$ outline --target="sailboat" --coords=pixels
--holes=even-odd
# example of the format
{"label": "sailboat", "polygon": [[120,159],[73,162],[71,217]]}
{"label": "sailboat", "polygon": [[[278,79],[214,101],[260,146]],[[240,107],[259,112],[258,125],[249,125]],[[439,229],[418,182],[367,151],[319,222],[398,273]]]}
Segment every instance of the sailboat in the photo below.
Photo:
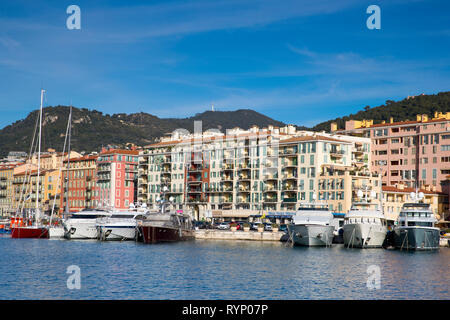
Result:
{"label": "sailboat", "polygon": [[49,238],[48,228],[41,223],[41,213],[39,207],[39,202],[40,180],[39,181],[40,173],[40,160],[41,148],[42,126],[42,116],[43,102],[44,94],[45,90],[41,90],[41,101],[39,115],[39,127],[38,150],[38,163],[36,185],[36,203],[34,217],[34,222],[28,225],[11,227],[11,238]]}
{"label": "sailboat", "polygon": [[[56,195],[55,193],[55,198],[53,204],[53,206],[50,218],[49,229],[49,237],[52,239],[63,239],[65,233],[63,225],[59,224],[64,221],[59,221],[60,223],[52,226],[53,217],[55,204]],[[69,172],[70,156],[71,150],[70,146],[71,140],[71,132],[72,110],[72,106],[70,106],[69,117],[66,132],[66,138],[64,144],[63,151],[63,155],[66,149],[66,143],[68,143],[67,164],[67,183],[66,185],[68,189],[69,182]],[[65,210],[63,216],[69,216],[69,202],[67,196]],[[59,176],[60,177],[62,176],[61,171],[62,173],[62,163],[60,168],[61,168]],[[68,195],[68,190],[64,193]]]}

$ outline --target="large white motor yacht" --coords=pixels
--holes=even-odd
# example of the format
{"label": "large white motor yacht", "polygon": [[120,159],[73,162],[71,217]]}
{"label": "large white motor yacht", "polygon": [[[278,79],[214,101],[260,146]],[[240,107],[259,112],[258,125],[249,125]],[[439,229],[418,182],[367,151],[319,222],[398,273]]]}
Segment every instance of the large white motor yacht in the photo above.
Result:
{"label": "large white motor yacht", "polygon": [[324,203],[318,203],[314,202],[312,203],[304,203],[300,205],[296,213],[292,218],[292,223],[288,225],[288,230],[290,237],[295,245],[310,246],[331,246],[333,240],[335,227],[332,222],[333,220],[333,215],[328,208],[328,204]]}
{"label": "large white motor yacht", "polygon": [[97,235],[98,239],[103,240],[134,240],[136,236],[137,219],[142,219],[147,212],[145,203],[141,208],[135,208],[134,204],[130,205],[130,210],[124,211],[115,211],[109,216],[102,217],[97,219],[96,223],[97,231]]}
{"label": "large white motor yacht", "polygon": [[[367,191],[365,201],[358,202],[354,202],[351,208],[345,216],[343,230],[344,245],[347,247],[368,248],[373,248],[382,247],[387,233],[387,223],[384,215],[381,209],[376,203],[367,201]],[[363,195],[361,189],[358,192],[358,198],[362,198]],[[370,198],[375,198],[376,194],[372,193]]]}
{"label": "large white motor yacht", "polygon": [[440,228],[435,227],[436,219],[430,207],[430,204],[418,202],[424,198],[423,193],[412,192],[410,197],[414,200],[418,200],[416,202],[404,203],[397,220],[397,224],[394,229],[394,233],[395,247],[402,250],[432,250],[439,249],[440,235]]}
{"label": "large white motor yacht", "polygon": [[63,221],[64,231],[64,237],[68,239],[97,239],[97,231],[96,222],[98,218],[107,217],[111,215],[111,211],[104,210],[100,209],[86,209],[76,213],[71,214],[67,219]]}

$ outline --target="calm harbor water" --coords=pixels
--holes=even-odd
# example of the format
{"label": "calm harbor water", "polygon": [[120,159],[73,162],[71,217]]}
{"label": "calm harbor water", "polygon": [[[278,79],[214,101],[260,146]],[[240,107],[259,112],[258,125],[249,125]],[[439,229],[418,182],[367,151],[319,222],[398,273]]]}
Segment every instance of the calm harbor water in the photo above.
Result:
{"label": "calm harbor water", "polygon": [[[213,241],[198,241],[168,244],[148,245],[132,242],[113,242],[17,239],[0,237],[0,299],[450,299],[449,284],[450,248],[442,248],[437,252],[404,252],[380,249],[347,249],[340,245],[335,245],[331,248],[315,248],[287,247],[284,243]],[[68,290],[66,268],[71,265],[78,265],[81,271],[81,289]],[[368,290],[367,285],[367,268],[371,265],[379,266],[381,273],[381,287],[377,290]]]}

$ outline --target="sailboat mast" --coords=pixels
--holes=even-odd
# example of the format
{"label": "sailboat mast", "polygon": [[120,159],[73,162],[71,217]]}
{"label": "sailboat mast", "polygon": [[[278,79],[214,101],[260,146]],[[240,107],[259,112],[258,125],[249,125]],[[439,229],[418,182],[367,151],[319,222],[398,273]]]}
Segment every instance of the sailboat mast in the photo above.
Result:
{"label": "sailboat mast", "polygon": [[67,176],[66,189],[66,199],[65,212],[68,213],[69,213],[69,167],[70,163],[71,143],[71,130],[72,110],[72,105],[70,106],[69,121],[69,130],[68,149],[67,169],[66,172]]}
{"label": "sailboat mast", "polygon": [[39,117],[40,117],[39,122],[39,129],[38,150],[38,169],[37,173],[36,192],[36,214],[35,212],[36,223],[39,223],[40,219],[39,206],[39,196],[40,180],[39,182],[40,176],[40,159],[41,147],[42,127],[42,119],[43,99],[45,90],[42,89],[41,92],[40,114]]}

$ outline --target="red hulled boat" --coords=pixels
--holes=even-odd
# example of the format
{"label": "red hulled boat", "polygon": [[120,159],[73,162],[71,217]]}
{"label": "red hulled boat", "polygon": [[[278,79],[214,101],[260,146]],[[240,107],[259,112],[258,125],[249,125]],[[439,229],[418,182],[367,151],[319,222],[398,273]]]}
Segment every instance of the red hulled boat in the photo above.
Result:
{"label": "red hulled boat", "polygon": [[20,227],[17,227],[11,228],[11,237],[14,238],[37,238],[48,239],[49,237],[48,228],[43,226],[42,227],[34,226],[24,226]]}
{"label": "red hulled boat", "polygon": [[[14,217],[11,221],[11,238],[49,238],[49,233],[47,227],[42,225],[40,217],[41,217],[39,206],[40,178],[40,170],[41,148],[42,126],[42,111],[44,94],[45,90],[41,90],[41,100],[39,116],[39,127],[38,150],[37,157],[38,157],[36,185],[36,206],[34,216],[35,220],[34,224],[30,223],[24,223],[24,219],[20,217]],[[34,136],[33,139],[32,146],[30,150],[33,150]],[[30,178],[31,176],[31,169],[30,171]],[[31,151],[30,153],[30,159],[31,157]],[[30,181],[31,184],[31,178]]]}

